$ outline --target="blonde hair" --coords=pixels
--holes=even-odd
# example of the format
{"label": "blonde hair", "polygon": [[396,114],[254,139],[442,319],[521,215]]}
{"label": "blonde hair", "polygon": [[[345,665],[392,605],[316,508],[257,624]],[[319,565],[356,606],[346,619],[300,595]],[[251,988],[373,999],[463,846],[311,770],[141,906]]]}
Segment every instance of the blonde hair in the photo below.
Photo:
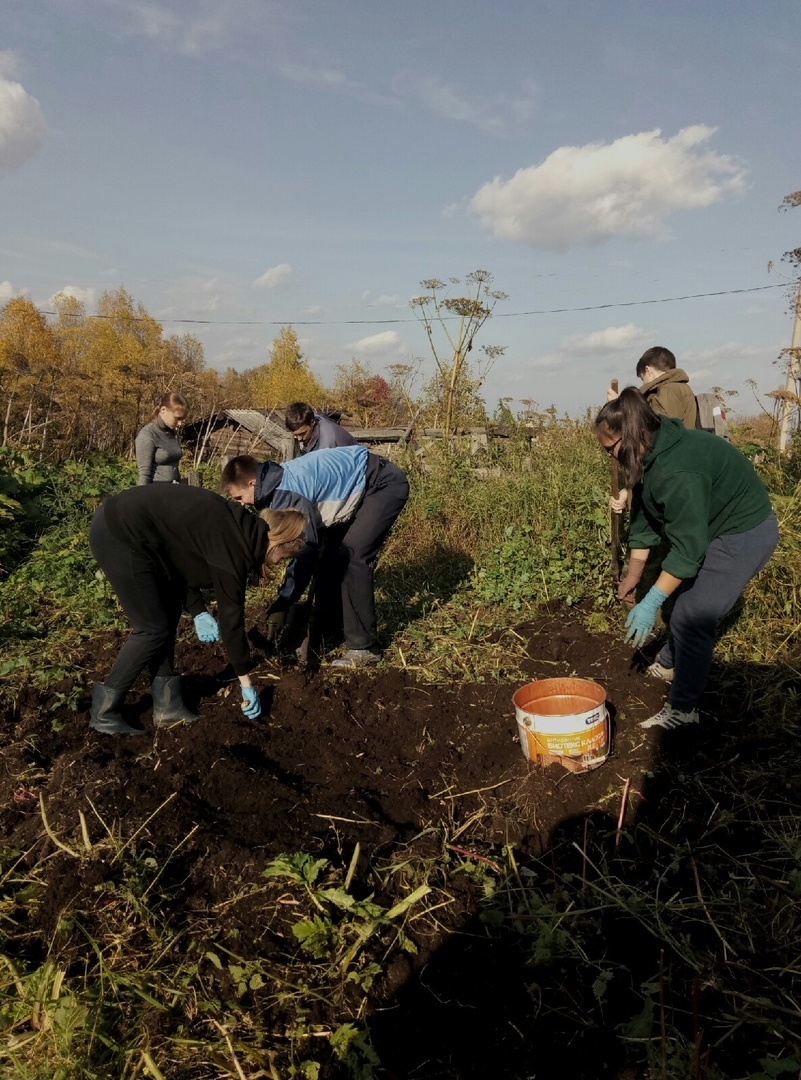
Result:
{"label": "blonde hair", "polygon": [[282,557],[288,557],[299,552],[303,544],[303,533],[306,523],[306,519],[303,513],[295,509],[283,510],[263,509],[259,514],[260,519],[266,523],[268,528],[268,541],[265,553],[265,565],[270,554],[280,547],[288,546]]}

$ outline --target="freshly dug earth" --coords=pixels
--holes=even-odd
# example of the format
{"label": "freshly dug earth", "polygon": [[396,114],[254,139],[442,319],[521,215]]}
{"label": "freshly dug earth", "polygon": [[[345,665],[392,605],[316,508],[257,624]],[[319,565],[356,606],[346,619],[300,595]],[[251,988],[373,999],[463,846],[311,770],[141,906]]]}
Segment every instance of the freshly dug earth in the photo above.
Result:
{"label": "freshly dug earth", "polygon": [[[7,718],[0,748],[0,830],[3,848],[26,853],[31,861],[51,855],[40,875],[45,891],[14,916],[25,923],[23,958],[43,957],[55,935],[68,935],[63,914],[92,905],[92,897],[115,873],[114,862],[74,858],[57,848],[42,826],[41,796],[52,835],[79,852],[82,844],[81,812],[93,844],[109,834],[131,839],[170,864],[171,909],[164,913],[200,936],[216,921],[218,934],[235,936],[237,955],[268,958],[285,943],[295,911],[289,906],[269,917],[253,897],[265,867],[280,853],[310,852],[346,869],[359,843],[354,890],[376,892],[387,908],[409,893],[402,874],[384,875],[378,888],[371,869],[408,853],[436,864],[445,852],[479,869],[492,864],[502,846],[511,845],[519,858],[543,856],[571,821],[592,821],[595,813],[616,823],[626,779],[631,782],[624,808],[628,824],[643,808],[649,778],[658,768],[660,733],[644,732],[636,725],[662,705],[665,687],[643,675],[642,664],[616,637],[588,633],[578,611],[552,612],[518,630],[529,641],[528,675],[532,678],[575,675],[603,683],[616,718],[613,751],[605,766],[585,774],[529,767],[521,752],[510,698],[517,685],[424,685],[406,670],[307,674],[266,660],[258,676],[264,713],[257,721],[242,716],[238,685],[219,681],[224,659],[219,648],[186,641],[178,650],[187,700],[202,709],[202,720],[153,734],[147,686],[130,695],[127,718],[147,729],[142,738],[104,737],[87,728],[90,682],[103,679],[123,638],[111,634],[94,642],[85,657],[86,683],[76,712],[30,693]],[[515,950],[488,943],[475,919],[479,902],[465,878],[465,889],[452,891],[436,917],[408,923],[417,955],[395,955],[375,981],[366,1018],[386,1076],[431,1080],[435,1077],[630,1076],[636,1075],[601,1030],[571,1049],[533,1027],[538,1008],[527,985],[530,973]],[[692,756],[709,737],[696,730],[682,733],[682,754]],[[343,1066],[331,1064],[324,1076],[348,1075]],[[280,1015],[261,1019],[280,1026]]]}

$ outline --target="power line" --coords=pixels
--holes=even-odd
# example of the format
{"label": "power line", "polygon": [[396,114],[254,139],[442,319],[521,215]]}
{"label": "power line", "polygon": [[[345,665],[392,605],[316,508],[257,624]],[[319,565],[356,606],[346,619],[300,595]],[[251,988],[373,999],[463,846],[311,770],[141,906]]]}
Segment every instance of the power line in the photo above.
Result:
{"label": "power line", "polygon": [[[763,286],[716,291],[678,296],[581,306],[556,308],[494,314],[493,318],[511,318],[552,314],[594,311],[677,302],[695,299],[751,293],[787,287],[787,282]],[[293,319],[271,320],[214,320],[179,318],[152,319],[156,322],[185,325],[231,326],[304,326],[391,325],[416,323],[421,320],[413,317],[368,320],[364,319],[344,320],[301,320]],[[110,319],[114,316],[100,315],[82,315],[66,313],[67,317],[94,319]],[[59,315],[56,311],[37,309],[41,315]],[[458,319],[460,316],[445,316],[448,321]],[[141,322],[143,318],[134,316],[132,321]]]}

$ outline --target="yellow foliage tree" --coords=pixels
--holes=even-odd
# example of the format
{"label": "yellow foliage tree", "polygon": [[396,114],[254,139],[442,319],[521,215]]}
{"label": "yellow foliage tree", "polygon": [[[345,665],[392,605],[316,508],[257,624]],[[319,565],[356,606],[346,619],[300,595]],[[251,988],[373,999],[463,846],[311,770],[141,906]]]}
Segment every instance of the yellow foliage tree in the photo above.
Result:
{"label": "yellow foliage tree", "polygon": [[137,431],[150,415],[157,400],[170,388],[187,394],[196,413],[220,404],[223,392],[217,374],[206,370],[201,343],[190,335],[164,339],[160,324],[122,288],[102,295],[96,316],[87,316],[84,305],[66,293],[55,296],[56,316],[52,326],[28,299],[14,298],[0,312],[0,409],[4,441],[39,447],[40,452],[62,457],[97,449],[118,452],[129,451]]}
{"label": "yellow foliage tree", "polygon": [[300,348],[296,334],[290,325],[281,328],[280,334],[272,343],[269,362],[249,372],[251,403],[253,407],[269,409],[282,406],[297,400],[305,401],[316,407],[326,398],[325,390],[309,370]]}
{"label": "yellow foliage tree", "polygon": [[3,446],[12,440],[30,442],[46,439],[47,425],[56,388],[63,373],[58,340],[47,322],[30,300],[17,296],[8,302],[0,315],[0,392],[4,402]]}

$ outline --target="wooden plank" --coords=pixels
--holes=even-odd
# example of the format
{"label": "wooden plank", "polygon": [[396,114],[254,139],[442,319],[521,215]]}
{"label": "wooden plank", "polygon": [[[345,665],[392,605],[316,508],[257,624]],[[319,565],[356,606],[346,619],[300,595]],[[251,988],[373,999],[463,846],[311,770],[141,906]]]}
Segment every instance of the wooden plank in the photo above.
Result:
{"label": "wooden plank", "polygon": [[[612,577],[615,584],[619,583],[621,570],[620,549],[620,515],[610,510],[611,517]],[[617,458],[612,454],[611,461],[611,494],[613,498],[617,498],[620,492],[619,475],[619,464]],[[618,379],[612,379],[610,385],[613,392],[618,394]]]}
{"label": "wooden plank", "polygon": [[[388,442],[396,442],[407,437],[409,430],[408,426],[404,428],[398,427],[353,428],[346,429],[357,441]],[[502,428],[470,427],[456,430],[455,437],[467,437],[481,439],[498,437],[505,438],[509,436],[509,432]],[[416,433],[418,438],[438,439],[444,437],[444,428],[433,429],[417,428]]]}

